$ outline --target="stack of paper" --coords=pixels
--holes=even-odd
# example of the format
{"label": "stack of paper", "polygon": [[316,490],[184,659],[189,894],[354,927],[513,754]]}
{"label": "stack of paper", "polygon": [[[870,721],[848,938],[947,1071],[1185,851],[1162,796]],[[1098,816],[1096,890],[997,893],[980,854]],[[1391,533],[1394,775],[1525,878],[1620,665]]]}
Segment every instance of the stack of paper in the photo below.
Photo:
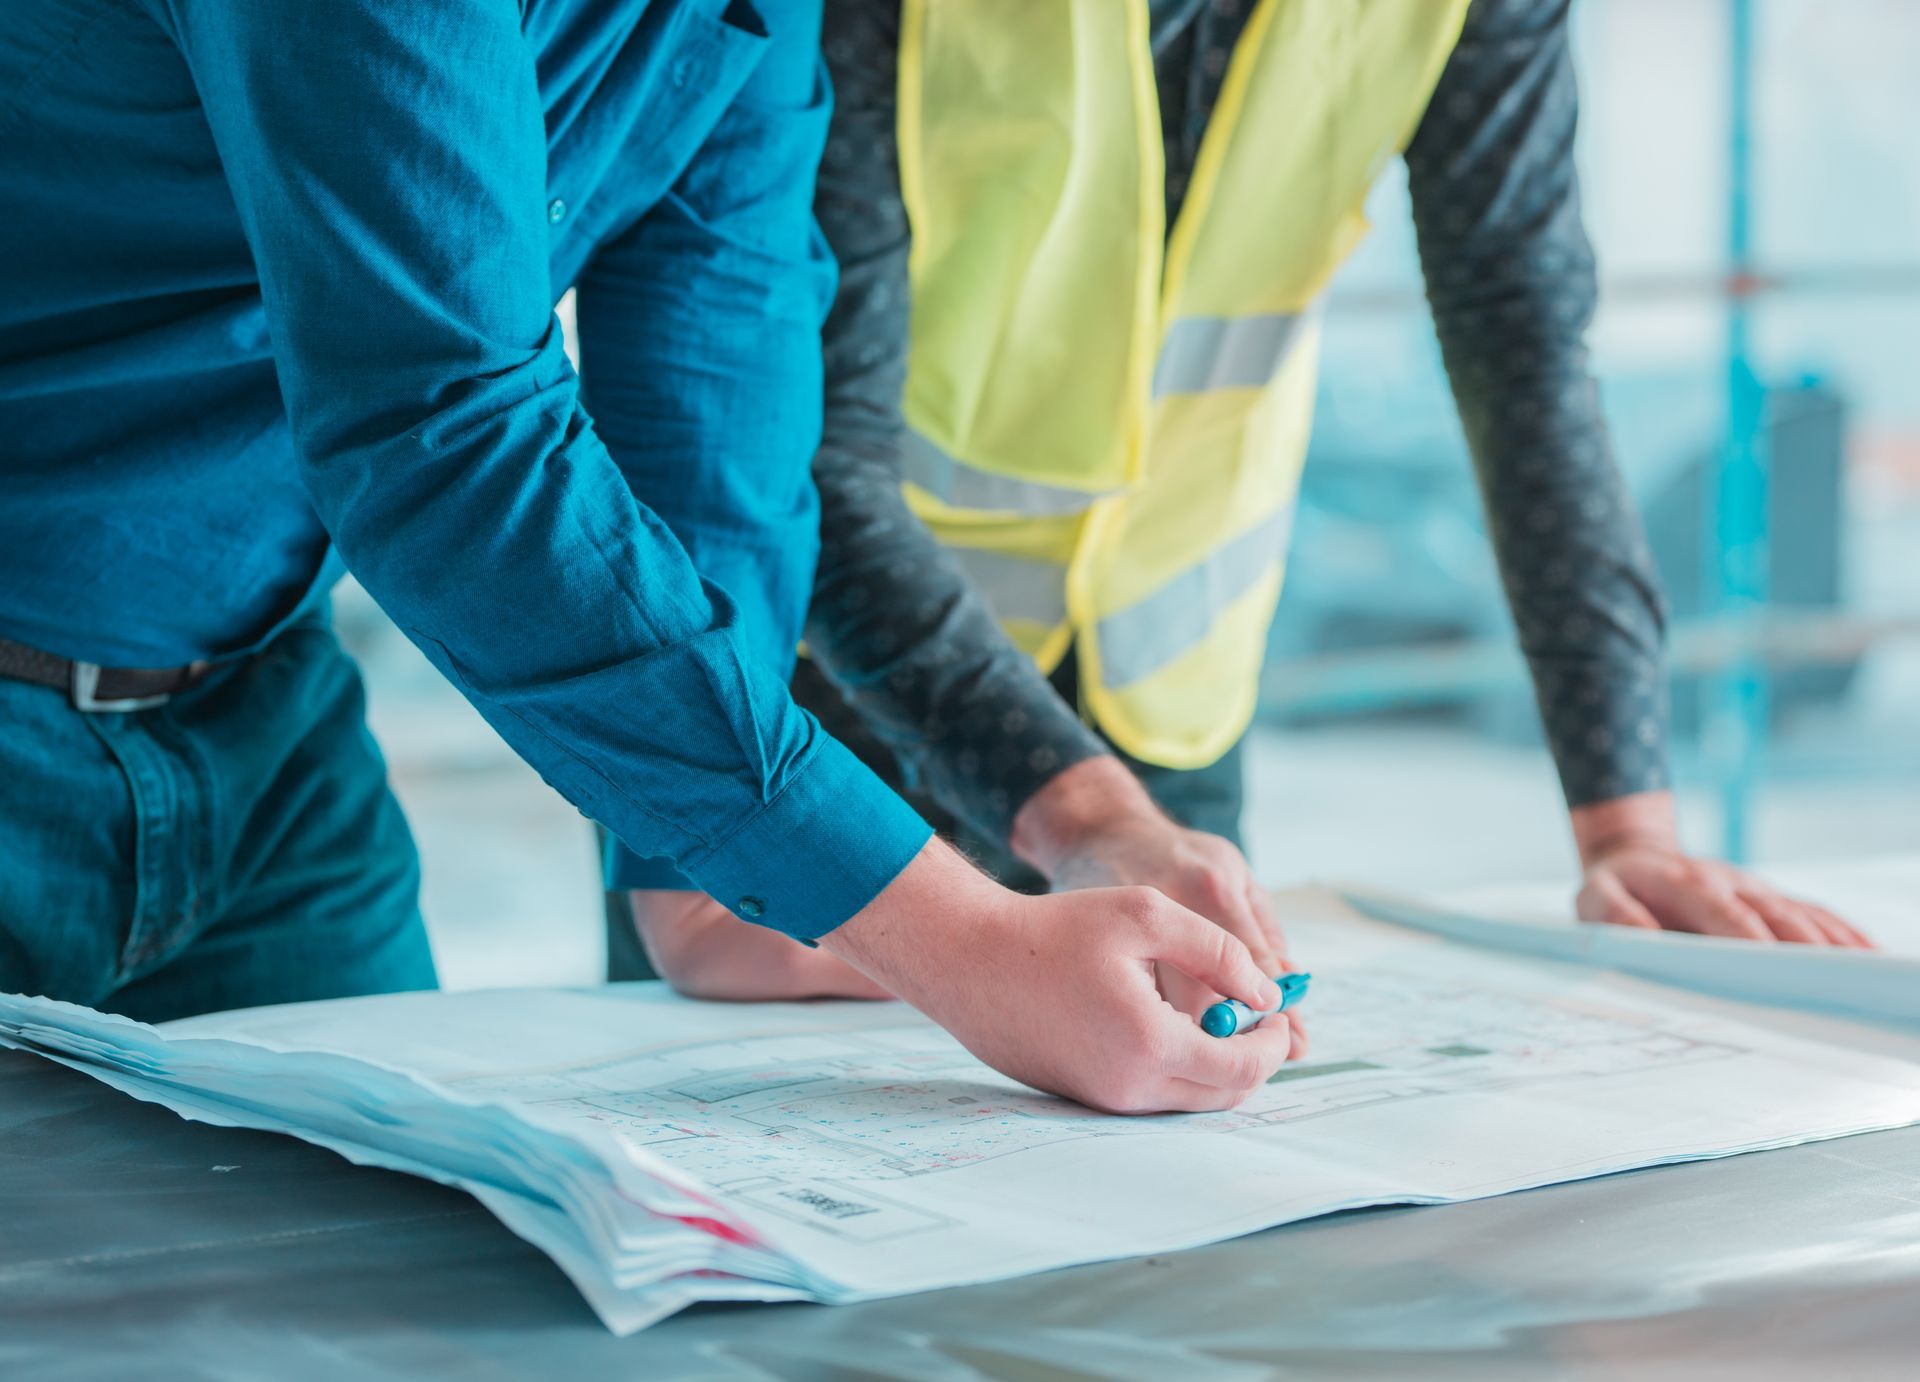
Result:
{"label": "stack of paper", "polygon": [[[578,1056],[590,1048],[564,1034],[621,1025],[646,993],[611,1000],[592,994],[515,991],[302,1004],[223,1016],[259,1019],[234,1039],[176,1034],[188,1023],[160,1029],[46,1000],[0,998],[0,1042],[39,1051],[129,1092],[203,1121],[292,1133],[360,1162],[404,1171],[467,1189],[520,1235],[549,1252],[618,1331],[636,1329],[695,1300],[807,1298],[823,1291],[696,1182],[624,1142],[592,1120],[546,1118],[537,1102],[519,1105],[459,1076],[431,1082],[401,1067],[406,1062],[448,1071],[445,1056],[484,1060]],[[548,1074],[511,1064],[511,1078],[537,1095]],[[355,1048],[358,1035],[392,1059],[347,1057],[328,1051]]]}
{"label": "stack of paper", "polygon": [[1381,1203],[1472,1198],[1558,1180],[1920,1122],[1920,1064],[1777,1036],[1680,993],[1545,961],[1507,958],[1360,919],[1324,896],[1290,900],[1297,949],[1314,963],[1313,1052],[1233,1113],[1129,1119],[1108,1117],[1028,1091],[982,1066],[940,1030],[897,1004],[725,1005],[681,1001],[656,986],[398,995],[229,1013],[153,1028],[46,1000],[0,997],[0,1043],[33,1049],[196,1119],[289,1132],[352,1158],[464,1187],[565,1269],[612,1329],[633,1331],[694,1300],[851,1300],[1015,1275],[1089,1260],[1176,1249],[1334,1210]]}

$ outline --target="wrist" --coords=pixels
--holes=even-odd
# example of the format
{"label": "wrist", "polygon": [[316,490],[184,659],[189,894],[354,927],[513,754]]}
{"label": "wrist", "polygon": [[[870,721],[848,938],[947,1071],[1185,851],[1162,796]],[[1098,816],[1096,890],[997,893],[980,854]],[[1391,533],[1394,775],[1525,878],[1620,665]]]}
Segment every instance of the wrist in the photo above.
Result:
{"label": "wrist", "polygon": [[1626,846],[1635,845],[1678,850],[1679,846],[1677,815],[1672,793],[1665,790],[1632,794],[1575,808],[1569,813],[1573,833],[1582,868],[1591,868],[1596,861]]}
{"label": "wrist", "polygon": [[1024,804],[1014,818],[1008,846],[1017,857],[1051,879],[1096,836],[1112,828],[1117,819],[1161,815],[1149,795],[1132,772],[1113,755],[1105,754],[1077,762],[1052,778]]}
{"label": "wrist", "polygon": [[936,836],[893,881],[862,910],[820,939],[818,944],[917,1007],[956,949],[991,943],[983,939],[1001,918],[1009,893]]}

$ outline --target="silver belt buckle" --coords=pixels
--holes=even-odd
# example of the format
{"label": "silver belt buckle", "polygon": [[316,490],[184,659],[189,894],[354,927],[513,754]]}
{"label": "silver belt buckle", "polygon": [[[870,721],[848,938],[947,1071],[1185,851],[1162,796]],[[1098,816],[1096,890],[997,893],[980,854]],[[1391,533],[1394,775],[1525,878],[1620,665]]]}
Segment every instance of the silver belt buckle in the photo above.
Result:
{"label": "silver belt buckle", "polygon": [[171,693],[163,693],[152,696],[102,700],[95,696],[102,669],[98,664],[76,661],[72,665],[70,692],[71,703],[76,710],[91,713],[127,713],[156,707],[165,704],[171,697]]}

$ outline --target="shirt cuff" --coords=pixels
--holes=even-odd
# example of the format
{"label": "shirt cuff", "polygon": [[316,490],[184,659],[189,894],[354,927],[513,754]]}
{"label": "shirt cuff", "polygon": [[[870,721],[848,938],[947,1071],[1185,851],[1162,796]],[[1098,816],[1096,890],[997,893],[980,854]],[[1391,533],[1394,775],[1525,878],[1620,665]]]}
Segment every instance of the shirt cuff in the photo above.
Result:
{"label": "shirt cuff", "polygon": [[860,911],[904,870],[934,833],[915,811],[839,742],[822,733],[815,752],[764,808],[704,855],[679,861],[692,881],[738,916],[811,944]]}

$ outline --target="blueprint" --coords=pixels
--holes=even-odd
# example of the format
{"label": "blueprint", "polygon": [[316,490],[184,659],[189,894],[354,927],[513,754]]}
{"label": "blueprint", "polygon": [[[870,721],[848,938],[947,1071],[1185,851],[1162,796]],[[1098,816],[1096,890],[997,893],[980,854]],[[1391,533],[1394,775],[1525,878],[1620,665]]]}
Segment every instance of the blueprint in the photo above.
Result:
{"label": "blueprint", "polygon": [[1463,1199],[1596,1174],[1920,1122],[1920,1066],[1835,1045],[1790,1038],[1686,994],[1569,965],[1495,954],[1364,919],[1327,894],[1294,894],[1287,913],[1297,955],[1312,962],[1311,1049],[1234,1112],[1135,1118],[1110,1117],[1029,1090],[983,1066],[936,1026],[896,1004],[702,1005],[649,986],[386,996],[216,1015],[155,1029],[34,1000],[0,1000],[0,1033],[195,1117],[291,1132],[355,1157],[462,1185],[563,1265],[612,1327],[632,1330],[694,1299],[853,1299],[979,1281],[1114,1256],[1168,1251],[1348,1207]]}
{"label": "blueprint", "polygon": [[[1920,853],[1825,863],[1819,862],[1760,867],[1754,871],[1765,882],[1790,895],[1818,903],[1844,917],[1873,941],[1882,956],[1920,960]],[[1577,883],[1567,878],[1558,882],[1483,884],[1421,899],[1430,908],[1495,921],[1572,924]]]}
{"label": "blueprint", "polygon": [[[1629,1013],[1572,1011],[1502,990],[1428,983],[1412,973],[1382,969],[1339,984],[1340,1003],[1315,1032],[1315,1041],[1338,1056],[1289,1064],[1250,1103],[1231,1113],[1135,1118],[1104,1117],[993,1076],[940,1030],[895,1010],[875,1025],[807,1036],[777,1033],[665,1046],[549,1074],[465,1077],[458,1082],[473,1091],[520,1100],[555,1115],[594,1121],[722,1189],[738,1193],[829,1173],[849,1183],[913,1180],[1084,1140],[1224,1136],[1324,1117],[1370,1104],[1398,1103],[1725,1061],[1749,1054],[1732,1035],[1716,1037]],[[865,1214],[804,1197],[802,1217],[835,1228]]]}
{"label": "blueprint", "polygon": [[[1920,1032],[1920,910],[1913,902],[1920,864],[1897,859],[1877,870],[1900,890],[1891,905],[1849,907],[1849,912],[1881,948],[1871,950],[1752,943],[1744,940],[1573,921],[1567,890],[1526,886],[1480,889],[1437,901],[1410,898],[1363,888],[1340,889],[1351,905],[1379,919],[1472,944],[1606,968],[1660,982],[1752,1002],[1853,1018]],[[1856,868],[1856,886],[1875,877],[1873,868]],[[1822,897],[1817,881],[1806,895]]]}

